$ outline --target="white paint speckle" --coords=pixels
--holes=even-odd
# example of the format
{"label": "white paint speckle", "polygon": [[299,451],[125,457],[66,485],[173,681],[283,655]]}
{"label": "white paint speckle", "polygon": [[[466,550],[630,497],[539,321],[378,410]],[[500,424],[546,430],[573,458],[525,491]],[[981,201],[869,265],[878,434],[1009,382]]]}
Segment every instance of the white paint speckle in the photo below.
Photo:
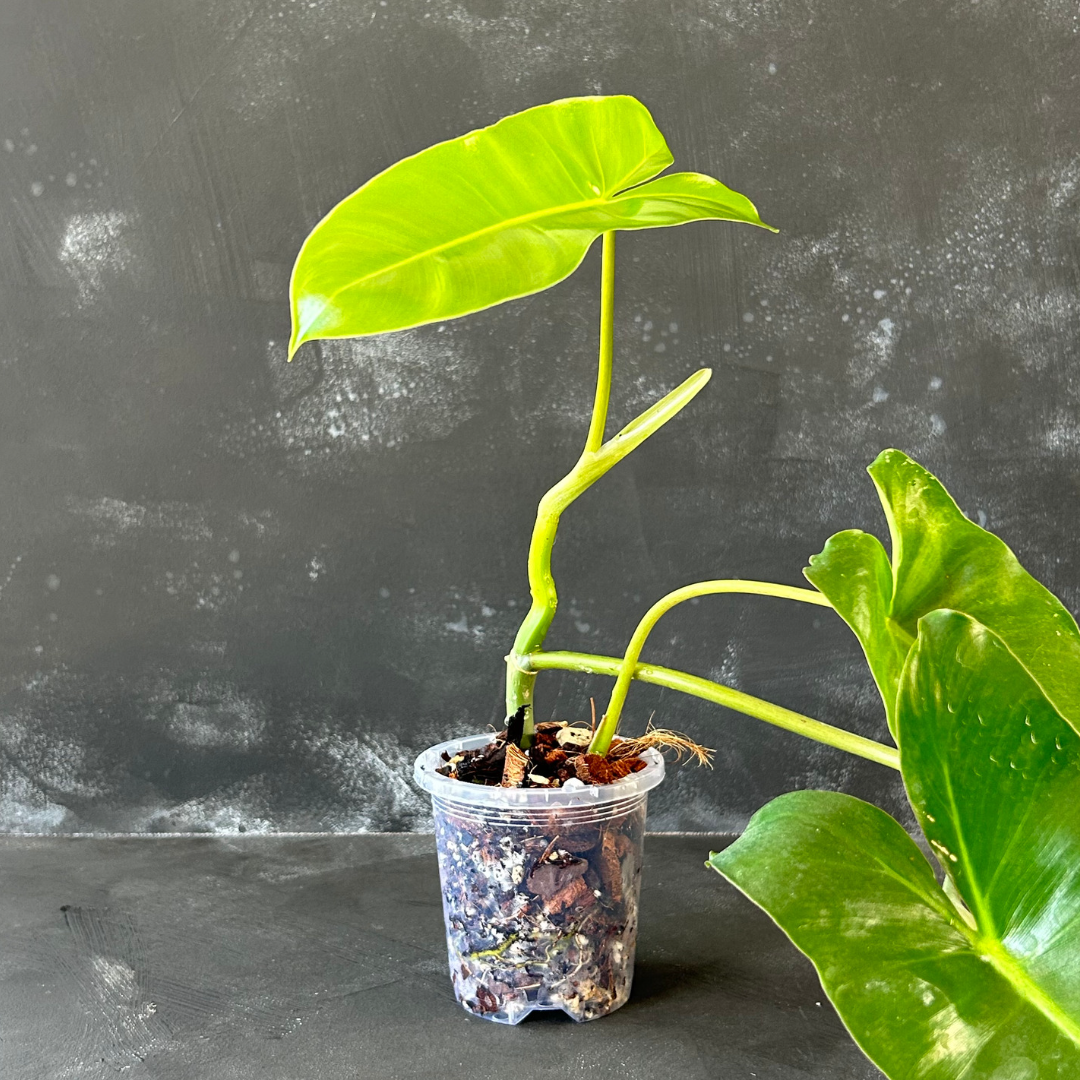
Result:
{"label": "white paint speckle", "polygon": [[59,830],[69,823],[71,815],[65,807],[52,801],[20,773],[12,771],[5,774],[3,783],[0,787],[0,818],[3,822],[5,832],[20,834],[50,833]]}
{"label": "white paint speckle", "polygon": [[184,691],[183,700],[177,700],[171,690],[163,687],[160,693],[161,704],[152,707],[156,721],[171,739],[179,743],[202,750],[225,749],[235,752],[248,752],[257,748],[265,736],[265,722],[260,705],[256,701],[241,694],[228,683],[207,679]]}
{"label": "white paint speckle", "polygon": [[90,302],[118,276],[136,276],[139,271],[139,264],[131,244],[131,222],[128,216],[116,210],[73,214],[68,220],[59,251],[59,260],[66,268],[78,287],[81,300],[85,303]]}
{"label": "white paint speckle", "polygon": [[480,361],[474,350],[458,350],[453,324],[367,338],[320,342],[318,362],[310,352],[303,352],[290,364],[285,363],[285,345],[277,342],[266,350],[269,370],[280,404],[270,425],[261,419],[226,431],[228,443],[246,454],[281,446],[289,453],[291,465],[304,471],[320,471],[339,466],[354,471],[353,455],[395,448],[412,441],[443,438],[472,417],[482,394],[478,381]]}
{"label": "white paint speckle", "polygon": [[65,502],[69,512],[87,520],[93,528],[92,542],[95,547],[110,548],[124,542],[134,542],[145,532],[159,533],[173,540],[195,545],[214,539],[206,511],[202,506],[177,502],[166,502],[143,505],[106,497],[94,500],[85,500],[72,497]]}
{"label": "white paint speckle", "polygon": [[359,734],[316,730],[307,735],[305,742],[317,765],[319,774],[332,782],[342,805],[322,827],[331,832],[361,832],[384,829],[390,821],[393,828],[409,830],[429,828],[431,799],[413,787],[411,776],[415,751],[403,745],[394,734],[386,732],[364,732]]}
{"label": "white paint speckle", "polygon": [[153,812],[137,824],[138,831],[157,832],[163,831],[209,833],[221,835],[250,834],[259,835],[273,832],[276,825],[269,819],[264,799],[255,791],[240,785],[233,785],[211,795],[197,798]]}

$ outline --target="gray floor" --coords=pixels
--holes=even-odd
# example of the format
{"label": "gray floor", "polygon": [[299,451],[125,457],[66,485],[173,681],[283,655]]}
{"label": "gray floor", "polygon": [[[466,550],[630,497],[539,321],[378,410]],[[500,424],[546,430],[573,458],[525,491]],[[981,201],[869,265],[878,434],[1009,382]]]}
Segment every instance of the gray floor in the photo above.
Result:
{"label": "gray floor", "polygon": [[574,1078],[822,1078],[870,1080],[880,1075],[856,1049],[822,995],[812,968],[765,917],[702,864],[724,838],[653,836],[648,840],[636,979],[630,1004],[608,1018],[580,1026],[553,1014],[536,1014],[514,1029],[469,1017],[454,1001],[446,969],[433,838],[403,834],[344,837],[138,838],[0,838],[0,1062],[5,1080],[125,1077],[196,1080],[396,1080],[400,1078]]}

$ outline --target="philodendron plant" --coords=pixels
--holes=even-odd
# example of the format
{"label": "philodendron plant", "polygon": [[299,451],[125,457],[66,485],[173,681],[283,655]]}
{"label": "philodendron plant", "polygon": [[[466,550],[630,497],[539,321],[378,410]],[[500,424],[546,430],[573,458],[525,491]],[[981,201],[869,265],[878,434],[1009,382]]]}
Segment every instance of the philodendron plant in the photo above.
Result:
{"label": "philodendron plant", "polygon": [[[892,532],[892,560],[874,537],[854,531],[834,536],[806,572],[813,590],[745,580],[712,580],[685,586],[658,600],[641,619],[622,658],[546,649],[544,643],[558,603],[550,558],[560,516],[579,495],[686,406],[708,382],[710,370],[698,371],[610,438],[606,434],[613,354],[615,232],[717,218],[765,227],[750,200],[697,172],[659,175],[673,160],[646,107],[629,96],[566,99],[525,111],[397,162],[346,198],[317,225],[303,245],[290,282],[293,323],[289,354],[314,339],[363,336],[443,321],[548,288],[573,272],[597,237],[602,237],[599,367],[591,422],[580,458],[540,502],[527,559],[532,604],[506,658],[507,739],[526,751],[534,741],[533,694],[538,672],[557,668],[615,677],[611,697],[587,749],[600,757],[611,749],[629,687],[635,678],[695,695],[901,771],[920,824],[944,873],[944,883],[899,823],[871,805],[837,793],[798,791],[761,809],[741,838],[709,862],[768,912],[817,966],[826,992],[862,1049],[894,1080],[1024,1080],[1080,1076],[1080,738],[1080,631],[1066,610],[1022,569],[1002,542],[966,519],[936,479],[899,451],[886,451],[871,468]],[[719,593],[753,593],[835,608],[859,636],[881,693],[896,747],[877,743],[707,679],[641,661],[648,634],[661,616],[683,600]]]}

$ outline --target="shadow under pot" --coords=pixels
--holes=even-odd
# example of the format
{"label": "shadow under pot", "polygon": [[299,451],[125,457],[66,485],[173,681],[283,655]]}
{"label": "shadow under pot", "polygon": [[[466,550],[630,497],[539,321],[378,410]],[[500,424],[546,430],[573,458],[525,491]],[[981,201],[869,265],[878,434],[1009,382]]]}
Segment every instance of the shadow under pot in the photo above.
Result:
{"label": "shadow under pot", "polygon": [[478,785],[444,777],[436,771],[449,755],[488,744],[491,735],[478,735],[433,746],[415,760],[415,782],[432,796],[450,972],[457,999],[471,1013],[501,1023],[516,1024],[534,1010],[562,1010],[578,1022],[598,1018],[618,1009],[629,997],[633,973],[647,795],[664,777],[664,759],[655,749],[643,752],[646,768],[609,784],[567,789],[516,789]]}

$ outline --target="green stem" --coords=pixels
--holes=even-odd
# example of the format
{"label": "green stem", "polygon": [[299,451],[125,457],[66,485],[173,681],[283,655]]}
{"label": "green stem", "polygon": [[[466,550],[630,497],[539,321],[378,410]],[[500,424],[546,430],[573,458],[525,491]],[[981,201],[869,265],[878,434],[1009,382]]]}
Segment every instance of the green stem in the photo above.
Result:
{"label": "green stem", "polygon": [[589,748],[590,753],[606,754],[617,729],[623,707],[644,645],[651,631],[662,616],[680,603],[705,595],[728,594],[733,593],[769,596],[805,602],[831,608],[829,601],[818,591],[770,583],[737,579],[727,579],[694,583],[669,593],[654,604],[640,621],[629,642],[607,707]]}
{"label": "green stem", "polygon": [[[638,663],[635,668],[634,678],[701,698],[761,720],[813,740],[898,770],[900,766],[899,750],[859,736],[710,680],[655,665]],[[617,677],[622,665],[622,658],[572,652],[535,652],[528,659],[530,667],[537,672],[544,670],[566,670]]]}
{"label": "green stem", "polygon": [[522,744],[526,747],[531,744],[533,729],[532,709],[536,672],[529,670],[524,661],[529,654],[541,648],[557,609],[558,596],[551,568],[551,556],[561,514],[600,474],[589,468],[601,446],[606,427],[611,381],[613,349],[615,233],[605,232],[602,239],[600,338],[598,374],[591,421],[584,451],[572,470],[543,496],[539,504],[528,556],[528,574],[531,598],[531,606],[517,633],[511,653],[507,656],[506,715],[511,717],[523,706],[527,706]]}
{"label": "green stem", "polygon": [[600,337],[598,374],[591,420],[585,446],[585,453],[597,452],[603,442],[606,425],[611,385],[614,339],[613,325],[614,319],[615,231],[603,233],[602,243]]}

